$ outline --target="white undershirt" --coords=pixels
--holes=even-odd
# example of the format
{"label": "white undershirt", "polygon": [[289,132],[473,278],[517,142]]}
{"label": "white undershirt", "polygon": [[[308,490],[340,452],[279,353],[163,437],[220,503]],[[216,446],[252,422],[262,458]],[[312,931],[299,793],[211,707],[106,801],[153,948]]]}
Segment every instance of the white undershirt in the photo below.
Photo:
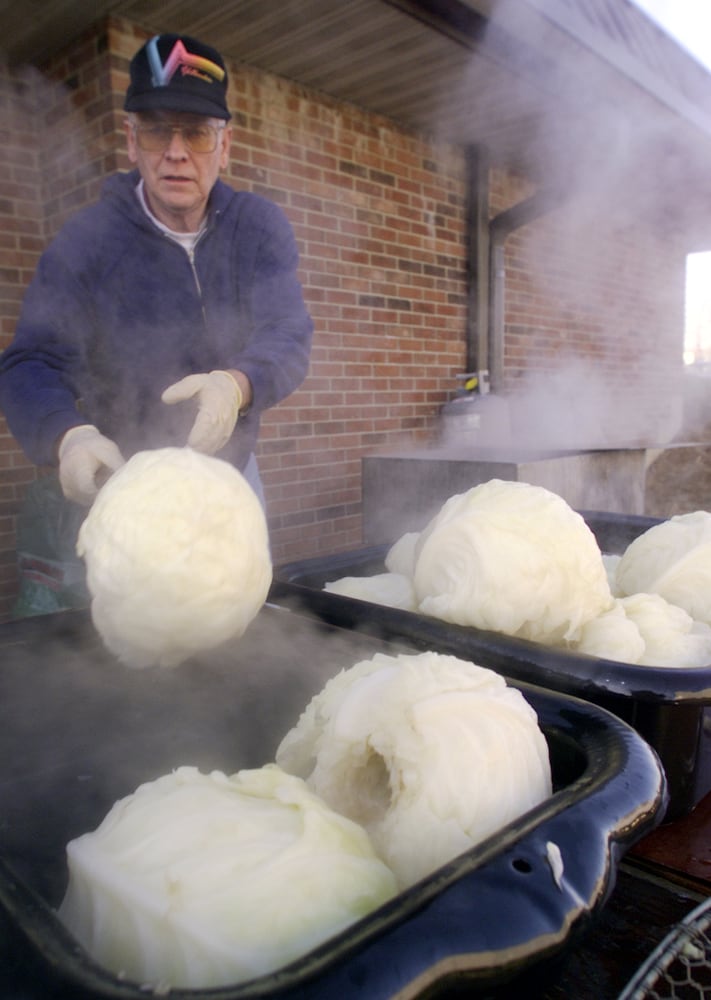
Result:
{"label": "white undershirt", "polygon": [[206,222],[205,218],[197,231],[188,233],[174,231],[161,222],[152,212],[146,200],[143,179],[141,178],[135,189],[137,197],[144,211],[156,227],[168,237],[183,247],[187,254],[191,256],[195,246],[205,227]]}

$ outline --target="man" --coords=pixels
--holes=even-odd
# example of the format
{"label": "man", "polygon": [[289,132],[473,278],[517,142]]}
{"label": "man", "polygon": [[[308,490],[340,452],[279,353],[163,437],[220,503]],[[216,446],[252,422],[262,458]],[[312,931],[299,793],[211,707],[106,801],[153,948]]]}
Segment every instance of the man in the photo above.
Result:
{"label": "man", "polygon": [[282,400],[302,383],[308,367],[312,328],[296,275],[298,259],[293,232],[281,209],[264,198],[230,188],[217,177],[228,163],[231,135],[226,97],[228,80],[222,56],[212,48],[190,37],[167,34],[154,37],[133,56],[125,102],[128,154],[135,171],[115,175],[105,183],[100,200],[69,221],[43,255],[24,300],[14,340],[0,358],[0,404],[12,432],[29,458],[38,465],[57,464],[63,495],[81,504],[90,505],[104,478],[137,450],[184,444],[234,463],[262,496],[254,452],[262,412]]}

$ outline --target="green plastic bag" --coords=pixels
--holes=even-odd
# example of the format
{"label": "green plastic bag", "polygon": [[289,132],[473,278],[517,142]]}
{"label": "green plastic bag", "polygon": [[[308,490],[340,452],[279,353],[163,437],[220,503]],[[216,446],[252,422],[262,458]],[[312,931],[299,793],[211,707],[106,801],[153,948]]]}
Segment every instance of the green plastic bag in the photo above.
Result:
{"label": "green plastic bag", "polygon": [[36,480],[29,485],[17,522],[17,556],[20,581],[18,596],[13,612],[14,618],[19,618],[65,610],[87,607],[91,600],[86,584],[84,562],[76,555],[76,544],[79,528],[88,510],[66,499],[55,475],[49,475]]}

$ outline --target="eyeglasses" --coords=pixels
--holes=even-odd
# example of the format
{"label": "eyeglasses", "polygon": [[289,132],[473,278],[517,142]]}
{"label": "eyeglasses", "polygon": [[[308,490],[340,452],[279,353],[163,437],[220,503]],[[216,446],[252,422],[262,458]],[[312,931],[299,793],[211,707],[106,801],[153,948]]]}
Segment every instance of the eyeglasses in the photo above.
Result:
{"label": "eyeglasses", "polygon": [[184,143],[191,152],[203,154],[214,152],[217,146],[218,136],[225,126],[217,126],[206,124],[195,124],[173,125],[165,123],[133,124],[132,126],[139,148],[147,152],[163,152],[170,146],[174,132],[179,132]]}

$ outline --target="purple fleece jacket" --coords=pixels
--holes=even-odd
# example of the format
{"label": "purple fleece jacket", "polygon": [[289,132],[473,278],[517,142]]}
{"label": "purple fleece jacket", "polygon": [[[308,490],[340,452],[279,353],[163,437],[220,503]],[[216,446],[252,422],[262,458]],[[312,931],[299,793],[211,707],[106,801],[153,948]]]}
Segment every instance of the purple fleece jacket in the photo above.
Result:
{"label": "purple fleece jacket", "polygon": [[312,326],[296,273],[298,257],[293,231],[282,210],[268,200],[217,181],[210,195],[208,227],[196,245],[192,262],[183,248],[157,230],[142,210],[135,194],[138,174],[114,174],[104,185],[99,202],[81,211],[66,224],[42,256],[25,297],[13,342],[0,356],[0,405],[11,431],[33,463],[56,464],[56,441],[71,425],[90,423],[116,442],[126,458],[138,450],[184,444],[195,414],[193,401],[169,406],[160,401],[162,390],[186,374],[237,367],[249,377],[254,399],[219,456],[242,468],[256,444],[261,412],[282,400],[300,385],[308,371]]}

